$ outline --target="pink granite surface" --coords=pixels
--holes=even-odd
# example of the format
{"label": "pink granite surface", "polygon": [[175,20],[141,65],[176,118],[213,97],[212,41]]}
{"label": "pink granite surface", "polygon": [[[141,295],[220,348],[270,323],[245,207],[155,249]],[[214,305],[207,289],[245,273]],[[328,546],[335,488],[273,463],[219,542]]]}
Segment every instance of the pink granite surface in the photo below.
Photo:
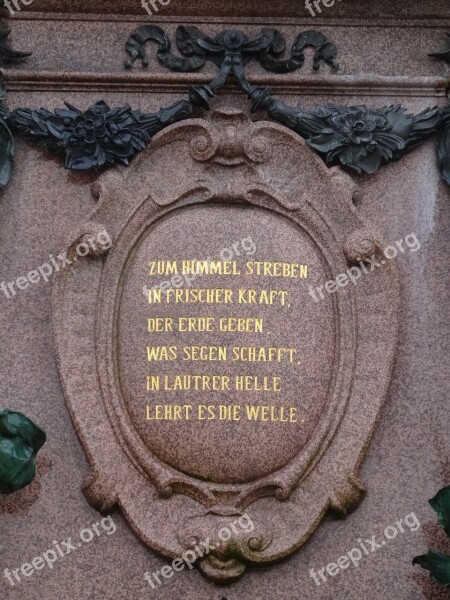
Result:
{"label": "pink granite surface", "polygon": [[[2,348],[1,353],[2,404],[25,413],[46,429],[49,438],[38,461],[38,479],[27,489],[0,500],[0,597],[15,600],[56,600],[62,597],[87,599],[236,600],[378,600],[444,600],[446,596],[418,567],[412,568],[411,559],[431,546],[450,551],[426,500],[450,480],[448,394],[449,381],[448,344],[450,192],[439,178],[432,140],[400,162],[385,167],[372,177],[351,175],[363,191],[356,210],[375,225],[389,243],[415,232],[421,248],[397,258],[401,287],[401,327],[393,377],[384,409],[360,473],[369,491],[361,506],[344,520],[328,515],[311,540],[297,553],[278,565],[249,569],[243,579],[223,589],[207,581],[197,570],[183,570],[154,591],[144,580],[143,572],[160,570],[167,563],[140,543],[118,511],[112,515],[118,530],[112,535],[103,535],[12,587],[1,574],[4,568],[16,569],[67,538],[79,539],[80,531],[102,519],[81,494],[81,484],[90,470],[68,413],[57,374],[52,343],[51,284],[34,285],[11,300],[1,297]],[[67,13],[79,10],[131,14],[132,18],[108,19],[41,15],[36,10],[66,12],[61,3],[35,0],[32,11],[14,17],[12,38],[15,47],[34,51],[34,58],[6,73],[9,108],[21,106],[55,108],[66,100],[85,108],[102,97],[117,106],[127,102],[148,112],[182,97],[190,76],[163,75],[154,62],[145,76],[137,66],[128,80],[122,73],[122,44],[142,15],[136,3],[70,3]],[[398,101],[415,113],[435,103],[444,104],[448,67],[425,57],[428,52],[443,48],[445,30],[450,30],[450,12],[446,2],[376,2],[366,5],[343,0],[321,28],[339,45],[342,74],[353,78],[339,82],[339,76],[299,74],[280,78],[272,86],[288,102],[310,106],[330,100],[340,103],[367,103],[377,107]],[[57,158],[47,157],[24,142],[18,143],[14,180],[0,200],[0,250],[2,258],[1,280],[10,281],[23,275],[63,249],[70,233],[87,220],[96,203],[89,187],[98,175],[68,173]],[[196,14],[212,17],[211,32],[234,25],[244,17],[241,27],[255,34],[261,28],[252,22],[260,15],[264,24],[282,26],[283,18],[290,17],[286,29],[292,37],[297,28],[316,24],[293,1],[285,11],[280,5],[228,3],[181,4],[173,0],[165,15],[190,14],[190,23],[199,24]],[[416,532],[407,531],[363,560],[358,568],[350,568],[318,586],[308,574],[311,567],[317,571],[353,548],[358,540],[383,535],[383,529],[414,511],[422,525]],[[247,107],[245,98],[229,90],[217,99],[215,106]],[[248,68],[257,81],[268,77],[257,65]]]}

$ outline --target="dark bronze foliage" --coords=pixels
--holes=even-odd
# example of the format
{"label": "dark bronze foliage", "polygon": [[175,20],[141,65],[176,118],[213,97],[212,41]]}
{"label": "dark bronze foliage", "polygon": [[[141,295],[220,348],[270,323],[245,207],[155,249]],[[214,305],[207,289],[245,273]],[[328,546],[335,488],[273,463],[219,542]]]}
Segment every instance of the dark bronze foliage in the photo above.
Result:
{"label": "dark bronze foliage", "polygon": [[206,56],[203,50],[196,45],[196,40],[202,36],[201,32],[195,27],[180,26],[177,30],[176,37],[177,46],[180,52],[184,56],[178,57],[170,52],[171,48],[171,42],[167,35],[160,27],[152,25],[145,25],[137,28],[128,39],[126,43],[126,51],[129,57],[125,63],[126,68],[130,68],[137,59],[141,60],[144,66],[148,65],[145,48],[147,42],[152,41],[156,43],[159,47],[156,55],[158,60],[165,66],[173,71],[184,72],[195,71],[202,67],[206,60]]}
{"label": "dark bronze foliage", "polygon": [[267,70],[278,73],[286,73],[294,71],[302,67],[305,60],[304,50],[309,46],[315,49],[313,70],[319,70],[321,63],[327,63],[335,70],[339,67],[335,61],[338,50],[321,32],[311,30],[299,34],[293,44],[289,58],[283,59],[286,48],[286,40],[278,30],[271,28],[264,28],[258,38],[251,40],[242,32],[235,30],[224,31],[213,38],[205,35],[196,27],[178,26],[176,34],[176,44],[181,57],[174,55],[171,51],[171,43],[165,32],[159,27],[152,25],[146,25],[137,28],[128,39],[126,46],[128,57],[125,65],[128,69],[139,58],[146,67],[148,63],[145,52],[145,45],[149,40],[158,44],[157,59],[168,68],[175,71],[188,72],[200,69],[209,58],[224,71],[233,72],[240,84],[241,68],[230,69],[232,62],[236,66],[246,64],[250,58],[255,58]]}
{"label": "dark bronze foliage", "polygon": [[12,63],[19,61],[27,57],[31,56],[31,53],[19,51],[14,50],[9,47],[8,41],[8,37],[10,34],[10,30],[6,29],[0,29],[0,66],[6,65]]}
{"label": "dark bronze foliage", "polygon": [[438,138],[437,147],[438,159],[441,172],[445,181],[450,185],[450,105],[442,112],[443,121],[443,125]]}
{"label": "dark bronze foliage", "polygon": [[209,108],[209,100],[231,75],[242,89],[249,93],[255,89],[247,81],[243,66],[254,56],[268,69],[277,72],[288,72],[301,67],[304,61],[304,49],[309,46],[315,47],[314,67],[316,71],[323,61],[337,68],[334,59],[338,50],[320,32],[310,31],[299,35],[293,45],[291,57],[285,60],[279,58],[285,52],[285,39],[276,29],[264,29],[257,40],[250,40],[242,33],[235,30],[225,31],[213,38],[204,35],[195,27],[177,27],[176,42],[180,56],[172,55],[170,40],[161,27],[146,25],[137,28],[125,44],[128,57],[125,65],[130,68],[137,59],[148,65],[144,46],[150,41],[157,43],[157,59],[169,69],[182,72],[193,71],[202,67],[208,57],[220,67],[219,73],[209,85],[190,89],[189,100],[179,102],[154,114],[147,115],[133,110],[128,106],[121,108],[111,108],[102,100],[84,112],[66,102],[66,107],[51,112],[46,109],[18,109],[12,112],[9,118],[11,128],[44,149],[64,156],[66,168],[74,170],[108,167],[116,163],[128,164],[132,157],[147,146],[155,133],[174,122],[191,117],[197,107]]}
{"label": "dark bronze foliage", "polygon": [[145,26],[137,29],[127,41],[128,67],[139,58],[148,65],[144,47],[147,41],[155,41],[160,46],[156,56],[165,65],[173,70],[186,71],[199,69],[209,57],[220,69],[215,78],[207,85],[191,89],[190,98],[193,107],[209,108],[209,101],[231,76],[253,102],[252,111],[265,110],[271,118],[290,128],[306,139],[311,148],[321,154],[329,165],[340,163],[359,172],[374,173],[383,163],[400,158],[409,150],[421,144],[427,137],[436,132],[441,122],[440,110],[436,107],[428,109],[417,115],[410,115],[399,105],[373,109],[363,106],[339,106],[331,105],[320,107],[313,112],[291,107],[273,98],[269,90],[254,87],[248,82],[244,67],[251,58],[256,58],[265,69],[278,73],[288,73],[300,68],[305,61],[304,50],[308,47],[315,47],[314,69],[318,70],[322,62],[337,68],[335,61],[337,48],[327,40],[321,32],[311,30],[299,34],[295,40],[289,58],[282,58],[286,50],[286,40],[278,30],[265,27],[258,38],[251,40],[244,34],[236,30],[225,31],[213,38],[203,36],[198,28],[178,27],[176,37],[177,47],[183,58],[179,58],[170,53],[170,41],[162,29],[154,26]]}
{"label": "dark bronze foliage", "polygon": [[113,109],[101,100],[84,112],[66,102],[66,108],[56,109],[53,113],[43,108],[37,110],[25,109],[17,109],[11,113],[9,121],[13,130],[23,134],[27,138],[37,143],[39,147],[56,153],[65,157],[65,167],[74,170],[84,170],[111,166],[116,163],[128,164],[131,158],[146,147],[156,133],[171,123],[190,116],[192,112],[190,104],[186,101],[179,101],[171,107],[149,115],[134,111],[128,106]]}
{"label": "dark bronze foliage", "polygon": [[[450,186],[450,105],[442,111],[443,125],[438,138],[437,147],[439,166],[444,179]],[[440,52],[431,54],[432,57],[445,61],[450,65],[450,46],[447,50]],[[450,32],[446,35],[450,38]]]}
{"label": "dark bronze foliage", "polygon": [[[430,54],[430,56],[438,59],[443,60],[450,64],[450,46],[447,50],[440,52]],[[450,39],[450,33],[447,33],[447,35]]]}
{"label": "dark bronze foliage", "polygon": [[9,183],[12,173],[15,146],[12,134],[7,124],[8,111],[5,102],[6,93],[2,78],[0,77],[0,189],[4,188]]}
{"label": "dark bronze foliage", "polygon": [[[209,109],[210,101],[221,87],[231,78],[251,99],[253,112],[265,110],[269,117],[298,133],[329,165],[340,164],[359,172],[374,173],[383,164],[400,158],[408,151],[418,146],[442,126],[443,120],[439,107],[430,108],[417,115],[412,115],[399,105],[371,109],[364,105],[349,106],[325,105],[309,111],[289,106],[273,97],[270,90],[253,86],[247,79],[245,68],[250,59],[255,59],[266,69],[275,73],[288,73],[301,68],[305,60],[304,50],[309,46],[315,49],[313,68],[317,71],[324,62],[336,70],[337,48],[320,32],[311,30],[300,33],[293,43],[290,54],[286,56],[286,39],[275,28],[264,28],[256,39],[251,39],[239,30],[226,30],[213,37],[206,36],[195,26],[179,26],[176,32],[176,44],[179,56],[172,53],[170,39],[159,26],[145,25],[137,28],[126,41],[127,68],[139,59],[147,66],[146,42],[154,42],[158,47],[156,55],[160,63],[173,71],[188,72],[199,70],[209,59],[220,68],[213,80],[206,85],[190,87],[188,99],[148,116],[128,107],[111,108],[104,102],[99,102],[84,112],[70,105],[56,111],[23,109],[14,110],[9,119],[11,128],[45,149],[64,156],[67,168],[75,170],[108,167],[116,163],[128,164],[131,158],[149,144],[153,135],[171,123],[191,117],[198,108]],[[450,180],[450,118],[448,109],[444,114],[444,123],[438,146],[440,164],[446,181]]]}
{"label": "dark bronze foliage", "polygon": [[255,96],[254,110],[265,109],[270,117],[295,131],[307,140],[308,145],[323,156],[329,165],[340,163],[359,172],[374,173],[383,163],[401,158],[405,153],[420,144],[429,136],[436,132],[441,122],[440,111],[438,107],[428,109],[417,115],[410,115],[399,104],[374,110],[364,105],[354,106],[342,106],[330,105],[318,107],[314,112],[307,112],[300,108],[289,107],[283,101],[274,100],[267,91]]}

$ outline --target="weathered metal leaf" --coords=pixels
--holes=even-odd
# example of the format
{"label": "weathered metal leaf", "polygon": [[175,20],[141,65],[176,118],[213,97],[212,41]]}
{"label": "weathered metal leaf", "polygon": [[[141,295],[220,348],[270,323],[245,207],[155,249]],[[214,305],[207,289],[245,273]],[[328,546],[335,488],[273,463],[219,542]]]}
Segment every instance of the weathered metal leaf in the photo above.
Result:
{"label": "weathered metal leaf", "polygon": [[0,189],[4,188],[10,181],[12,174],[15,146],[12,134],[10,130],[3,119],[0,119]]}
{"label": "weathered metal leaf", "polygon": [[450,185],[450,108],[448,108],[444,120],[444,124],[439,135],[437,143],[437,147],[438,161],[442,176],[446,182]]}
{"label": "weathered metal leaf", "polygon": [[448,536],[450,537],[450,485],[445,487],[438,492],[435,497],[430,500],[429,503],[433,509],[437,514],[439,522],[442,527]]}
{"label": "weathered metal leaf", "polygon": [[28,485],[33,479],[35,475],[35,460],[38,452],[46,441],[46,433],[23,414],[0,408],[0,493],[12,493]]}
{"label": "weathered metal leaf", "polygon": [[415,557],[413,561],[413,565],[417,564],[430,572],[430,577],[445,588],[450,588],[450,557],[443,553],[430,550],[427,554]]}

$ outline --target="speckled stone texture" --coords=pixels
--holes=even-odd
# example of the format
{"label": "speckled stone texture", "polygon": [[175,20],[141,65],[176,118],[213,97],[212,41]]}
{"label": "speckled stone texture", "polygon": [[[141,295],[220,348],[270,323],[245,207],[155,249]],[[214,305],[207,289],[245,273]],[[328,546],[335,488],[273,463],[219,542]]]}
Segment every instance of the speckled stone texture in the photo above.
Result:
{"label": "speckled stone texture", "polygon": [[[0,597],[15,600],[79,598],[190,600],[300,600],[360,599],[441,600],[447,596],[418,567],[412,568],[411,559],[431,546],[450,552],[426,500],[449,481],[448,344],[449,191],[439,178],[432,140],[413,153],[371,176],[349,175],[361,190],[355,204],[360,218],[370,221],[388,245],[414,232],[421,245],[417,252],[407,251],[394,260],[400,279],[400,329],[393,373],[387,397],[359,474],[368,491],[360,506],[343,520],[329,513],[310,540],[296,553],[276,565],[248,568],[243,578],[223,589],[210,582],[197,570],[184,569],[153,590],[144,579],[144,572],[160,570],[168,562],[142,544],[118,511],[112,514],[118,530],[112,536],[102,535],[54,563],[11,587],[2,575],[3,568],[16,569],[70,536],[76,542],[81,530],[100,520],[98,512],[89,505],[80,488],[91,471],[66,406],[55,362],[52,334],[51,284],[37,283],[10,299],[1,296],[2,354],[2,404],[25,413],[45,429],[49,437],[38,462],[38,477],[32,486],[0,501]],[[343,104],[364,103],[375,106],[399,102],[416,113],[430,105],[445,103],[449,68],[426,55],[444,47],[446,30],[450,30],[450,10],[446,2],[375,2],[368,4],[343,0],[315,19],[308,16],[301,1],[287,5],[262,3],[183,3],[173,0],[156,15],[172,36],[178,23],[191,23],[213,33],[235,25],[253,35],[263,26],[277,26],[292,40],[297,30],[318,27],[339,47],[340,74],[312,75],[310,63],[292,76],[272,76],[253,63],[247,68],[253,82],[268,85],[287,102],[310,107],[330,101]],[[149,112],[185,96],[187,84],[207,81],[216,68],[209,66],[196,75],[166,73],[154,59],[146,72],[137,65],[131,73],[123,70],[125,40],[135,26],[148,20],[139,3],[55,2],[36,0],[11,20],[13,46],[35,52],[31,59],[5,72],[10,109],[21,106],[54,108],[66,101],[85,108],[101,98],[116,106],[126,103]],[[87,222],[97,203],[90,188],[99,175],[68,173],[57,159],[46,157],[26,143],[19,142],[14,179],[0,200],[1,281],[13,281],[63,251],[72,232]],[[308,573],[312,567],[316,572],[374,535],[383,540],[383,530],[414,511],[422,525],[415,533],[409,529],[350,568],[317,585]],[[248,111],[247,100],[230,87],[215,100],[214,107],[233,107]],[[131,499],[141,491],[129,489]],[[376,372],[376,363],[366,367]]]}

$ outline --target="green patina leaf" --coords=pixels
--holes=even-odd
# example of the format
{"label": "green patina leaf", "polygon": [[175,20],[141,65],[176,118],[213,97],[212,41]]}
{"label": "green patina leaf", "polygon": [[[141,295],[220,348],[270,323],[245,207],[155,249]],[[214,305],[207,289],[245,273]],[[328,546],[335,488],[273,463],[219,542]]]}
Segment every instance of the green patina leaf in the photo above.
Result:
{"label": "green patina leaf", "polygon": [[0,409],[0,493],[6,494],[19,490],[31,483],[35,475],[35,462],[37,454],[46,441],[46,435],[44,431],[22,414],[4,409]]}
{"label": "green patina leaf", "polygon": [[[436,551],[430,550],[427,554],[415,557],[413,560],[413,565],[418,564],[423,568],[429,571],[432,578],[445,588],[450,588],[450,556]],[[439,522],[448,536],[450,537],[450,485],[439,491],[429,502],[431,506],[437,514]]]}
{"label": "green patina leaf", "polygon": [[439,491],[433,499],[429,500],[429,503],[433,509],[437,514],[439,522],[442,527],[448,536],[450,537],[450,486],[447,486]]}
{"label": "green patina leaf", "polygon": [[443,553],[430,550],[427,554],[415,557],[413,561],[413,565],[418,564],[423,568],[429,571],[432,578],[442,586],[445,588],[450,588],[450,557]]}

